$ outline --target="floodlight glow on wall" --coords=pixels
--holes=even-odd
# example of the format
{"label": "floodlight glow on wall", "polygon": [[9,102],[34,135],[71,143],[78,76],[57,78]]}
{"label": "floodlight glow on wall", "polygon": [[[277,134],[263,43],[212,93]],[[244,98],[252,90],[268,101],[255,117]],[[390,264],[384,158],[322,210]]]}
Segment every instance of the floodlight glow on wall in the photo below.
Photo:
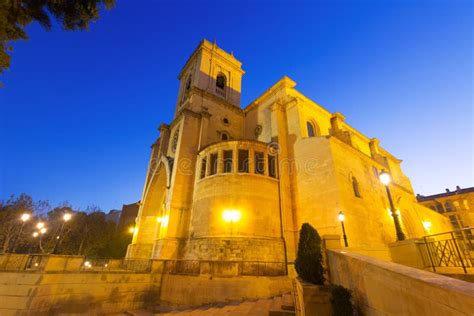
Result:
{"label": "floodlight glow on wall", "polygon": [[422,221],[423,226],[428,233],[430,232],[432,225],[432,223],[428,221],[424,221],[423,223]]}
{"label": "floodlight glow on wall", "polygon": [[241,212],[237,210],[224,210],[222,214],[222,217],[225,222],[232,223],[238,222],[241,218]]}
{"label": "floodlight glow on wall", "polygon": [[167,216],[159,217],[158,216],[157,220],[160,224],[161,223],[162,226],[167,226],[169,221],[169,215],[165,215]]}

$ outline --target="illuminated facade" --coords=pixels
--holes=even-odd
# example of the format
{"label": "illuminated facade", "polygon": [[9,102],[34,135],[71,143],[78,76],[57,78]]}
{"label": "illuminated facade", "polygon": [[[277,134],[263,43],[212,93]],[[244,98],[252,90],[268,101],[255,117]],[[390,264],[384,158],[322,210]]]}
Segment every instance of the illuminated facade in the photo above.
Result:
{"label": "illuminated facade", "polygon": [[474,227],[474,187],[466,188],[461,188],[458,186],[453,192],[446,188],[446,192],[427,196],[417,195],[417,199],[419,203],[441,214],[449,219],[454,229],[460,229],[470,227]]}
{"label": "illuminated facade", "polygon": [[395,231],[384,186],[380,182],[378,176],[381,170],[389,171],[393,179],[390,187],[405,235],[410,238],[426,235],[422,222],[431,222],[431,233],[451,230],[446,218],[417,203],[410,181],[400,168],[401,161],[379,146],[378,139],[368,138],[346,123],[343,114],[329,112],[295,89],[296,83],[285,76],[245,108],[240,108],[241,82],[244,72],[238,60],[212,43],[204,40],[198,46],[186,63],[179,75],[180,85],[173,122],[160,125],[160,136],[153,146],[133,240],[126,255],[130,258],[183,259],[196,260],[282,262],[291,264],[294,260],[299,229],[304,222],[310,222],[322,234],[342,234],[338,214],[344,212],[348,244],[352,250],[388,259],[388,244],[395,241]]}

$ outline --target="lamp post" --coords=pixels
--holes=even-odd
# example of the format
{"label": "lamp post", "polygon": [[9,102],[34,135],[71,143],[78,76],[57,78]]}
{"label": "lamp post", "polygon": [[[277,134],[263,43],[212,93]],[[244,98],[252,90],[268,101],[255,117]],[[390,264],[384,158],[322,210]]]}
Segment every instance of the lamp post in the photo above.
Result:
{"label": "lamp post", "polygon": [[343,238],[345,247],[348,247],[347,237],[346,235],[344,223],[345,217],[344,213],[341,210],[338,215],[338,218],[341,223],[343,234]]}
{"label": "lamp post", "polygon": [[[36,232],[33,232],[32,236],[35,240],[35,242],[37,237],[38,239],[39,233],[40,232],[35,231]],[[30,253],[32,252],[33,248],[31,245],[30,248],[29,253]],[[38,247],[36,244],[36,249]],[[35,245],[36,243],[36,242],[34,243]]]}
{"label": "lamp post", "polygon": [[16,245],[18,241],[21,237],[22,232],[25,224],[31,217],[32,216],[28,213],[23,213],[20,218],[21,222],[22,221],[19,232],[13,243],[12,248],[12,252],[15,253],[16,249]]}
{"label": "lamp post", "polygon": [[56,237],[56,240],[55,245],[53,249],[53,254],[56,254],[59,245],[60,239],[62,235],[64,228],[65,224],[71,219],[72,215],[69,213],[65,213],[63,216],[63,222],[61,226],[60,232],[59,233]]}
{"label": "lamp post", "polygon": [[399,220],[399,217],[395,209],[392,198],[391,193],[389,186],[392,180],[390,174],[388,173],[384,170],[383,169],[379,175],[379,178],[382,184],[385,186],[390,206],[390,208],[391,214],[393,218],[396,231],[397,239],[399,241],[404,240],[406,239],[405,235],[402,230]]}
{"label": "lamp post", "polygon": [[43,254],[44,252],[44,250],[42,246],[42,236],[47,232],[47,228],[45,226],[44,228],[44,223],[40,222],[37,224],[37,228],[39,228],[39,231],[33,233],[33,237],[35,238],[39,237],[39,241],[38,246],[39,244],[39,249]]}

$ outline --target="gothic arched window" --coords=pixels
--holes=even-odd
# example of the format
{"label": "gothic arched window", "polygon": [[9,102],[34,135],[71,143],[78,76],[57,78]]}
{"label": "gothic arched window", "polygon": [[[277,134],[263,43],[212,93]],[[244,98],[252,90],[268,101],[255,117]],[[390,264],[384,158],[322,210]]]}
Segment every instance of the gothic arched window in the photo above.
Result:
{"label": "gothic arched window", "polygon": [[314,137],[315,135],[315,129],[313,124],[309,121],[307,121],[306,126],[307,124],[307,129],[308,137]]}
{"label": "gothic arched window", "polygon": [[352,183],[354,194],[355,196],[360,198],[361,197],[360,193],[359,186],[357,179],[354,177],[352,177]]}

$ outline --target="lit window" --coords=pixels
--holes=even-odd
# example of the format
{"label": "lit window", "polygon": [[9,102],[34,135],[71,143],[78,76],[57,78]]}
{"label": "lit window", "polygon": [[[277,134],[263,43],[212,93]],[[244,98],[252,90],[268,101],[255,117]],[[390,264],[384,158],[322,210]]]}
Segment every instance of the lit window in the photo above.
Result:
{"label": "lit window", "polygon": [[255,156],[254,154],[255,160],[255,173],[258,174],[264,174],[264,154],[261,152],[255,152]]}
{"label": "lit window", "polygon": [[238,172],[244,172],[248,173],[249,171],[249,151],[247,150],[239,150],[238,153]]}
{"label": "lit window", "polygon": [[359,186],[357,179],[354,177],[352,177],[352,183],[354,194],[355,196],[360,198],[361,197],[360,193]]}
{"label": "lit window", "polygon": [[223,153],[224,159],[223,163],[224,162],[223,168],[224,168],[223,172],[225,173],[229,173],[232,172],[232,150],[224,150]]}

